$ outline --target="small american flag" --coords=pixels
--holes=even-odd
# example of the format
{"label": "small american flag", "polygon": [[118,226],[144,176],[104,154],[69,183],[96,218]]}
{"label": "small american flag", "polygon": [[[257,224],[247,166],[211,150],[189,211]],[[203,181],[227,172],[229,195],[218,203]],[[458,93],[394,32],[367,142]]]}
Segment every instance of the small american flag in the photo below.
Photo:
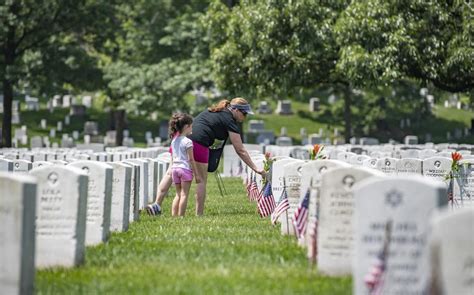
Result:
{"label": "small american flag", "polygon": [[289,209],[290,206],[289,205],[288,197],[285,186],[284,188],[283,186],[283,190],[277,205],[271,217],[271,222],[274,226],[275,225],[280,215],[284,212]]}
{"label": "small american flag", "polygon": [[267,181],[257,202],[258,206],[258,210],[261,217],[266,217],[273,213],[274,210],[276,205],[275,204],[274,198],[272,194],[271,185],[270,181]]}
{"label": "small american flag", "polygon": [[308,212],[310,194],[310,190],[308,189],[302,201],[297,209],[294,214],[293,219],[293,224],[295,228],[298,240],[299,239],[301,239],[304,235],[306,231]]}
{"label": "small american flag", "polygon": [[254,173],[253,177],[252,181],[251,179],[250,192],[249,197],[251,201],[257,201],[259,197],[260,193],[258,189],[257,183],[256,181],[256,177]]}
{"label": "small american flag", "polygon": [[387,221],[384,241],[382,251],[378,254],[374,264],[370,267],[369,272],[364,278],[364,281],[369,290],[369,295],[379,295],[383,294],[383,286],[385,278],[387,261],[388,255],[388,250],[390,242],[390,237],[392,225],[392,221]]}

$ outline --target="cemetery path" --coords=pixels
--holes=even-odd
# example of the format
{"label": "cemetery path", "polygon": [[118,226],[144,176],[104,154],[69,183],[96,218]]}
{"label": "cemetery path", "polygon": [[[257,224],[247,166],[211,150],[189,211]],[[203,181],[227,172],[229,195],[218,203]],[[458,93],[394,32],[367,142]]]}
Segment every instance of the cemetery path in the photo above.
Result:
{"label": "cemetery path", "polygon": [[304,249],[297,246],[295,239],[280,235],[279,228],[271,226],[268,219],[261,219],[256,212],[255,203],[248,202],[241,180],[236,178],[224,179],[229,196],[221,197],[213,177],[209,178],[205,217],[194,217],[194,197],[190,198],[186,218],[171,218],[169,213],[172,197],[167,197],[163,206],[166,212],[163,216],[154,218],[144,215],[140,216],[140,221],[133,223],[126,233],[114,233],[106,244],[95,247],[87,248],[85,265],[72,269],[55,269],[38,271],[36,275],[35,288],[37,294],[249,294],[351,294],[351,278],[331,278],[320,276],[315,269],[309,268]]}

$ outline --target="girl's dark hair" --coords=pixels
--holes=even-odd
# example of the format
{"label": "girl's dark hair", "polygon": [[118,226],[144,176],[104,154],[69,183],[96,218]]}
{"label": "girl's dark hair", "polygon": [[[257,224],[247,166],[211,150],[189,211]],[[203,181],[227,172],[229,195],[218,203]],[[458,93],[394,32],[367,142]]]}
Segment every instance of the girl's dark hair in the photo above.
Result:
{"label": "girl's dark hair", "polygon": [[192,116],[188,114],[184,113],[177,113],[173,114],[169,122],[169,138],[170,136],[171,140],[176,133],[181,133],[185,125],[192,124],[193,120]]}

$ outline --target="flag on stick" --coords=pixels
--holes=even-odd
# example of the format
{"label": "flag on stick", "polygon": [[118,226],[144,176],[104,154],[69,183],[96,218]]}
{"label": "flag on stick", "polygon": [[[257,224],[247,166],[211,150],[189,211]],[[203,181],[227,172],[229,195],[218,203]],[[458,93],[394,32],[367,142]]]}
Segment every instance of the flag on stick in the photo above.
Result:
{"label": "flag on stick", "polygon": [[256,180],[256,176],[254,173],[253,178],[251,181],[250,191],[250,195],[249,197],[251,201],[257,201],[259,197],[260,193],[258,189],[257,183]]}
{"label": "flag on stick", "polygon": [[258,210],[261,217],[266,217],[273,213],[274,210],[276,205],[275,204],[274,198],[272,194],[271,185],[270,181],[267,181],[257,202],[258,206]]}
{"label": "flag on stick", "polygon": [[289,209],[290,206],[289,205],[288,196],[286,191],[286,187],[284,186],[279,200],[277,206],[276,206],[274,211],[272,214],[271,218],[271,222],[274,226],[275,225],[280,215],[284,212]]}
{"label": "flag on stick", "polygon": [[385,232],[385,236],[382,251],[378,254],[374,264],[370,267],[369,272],[364,278],[364,281],[369,290],[369,295],[379,295],[383,294],[383,286],[385,278],[387,262],[388,254],[388,250],[390,242],[390,238],[392,227],[392,222],[391,220],[387,222]]}
{"label": "flag on stick", "polygon": [[310,194],[310,190],[308,189],[302,201],[297,209],[294,214],[293,219],[293,224],[295,228],[296,234],[298,239],[301,239],[304,235],[306,231],[308,212]]}

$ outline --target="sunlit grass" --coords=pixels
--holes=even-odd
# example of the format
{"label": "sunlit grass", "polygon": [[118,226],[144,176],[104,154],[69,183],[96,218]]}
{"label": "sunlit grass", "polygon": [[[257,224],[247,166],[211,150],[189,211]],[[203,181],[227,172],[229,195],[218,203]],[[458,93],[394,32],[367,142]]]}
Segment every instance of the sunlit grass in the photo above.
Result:
{"label": "sunlit grass", "polygon": [[256,213],[255,205],[246,199],[241,181],[235,178],[225,180],[227,192],[232,193],[224,197],[219,195],[214,178],[210,177],[208,186],[209,192],[204,217],[194,217],[194,200],[190,201],[186,218],[172,218],[169,213],[171,197],[167,198],[164,204],[164,216],[152,218],[142,214],[140,221],[133,223],[128,232],[112,235],[108,243],[92,248],[87,248],[85,265],[69,270],[60,269],[39,271],[36,277],[36,294],[351,294],[351,278],[329,278],[318,275],[317,270],[309,267],[304,250],[296,245],[293,239],[280,235],[279,229],[271,226],[268,219],[261,219]]}

